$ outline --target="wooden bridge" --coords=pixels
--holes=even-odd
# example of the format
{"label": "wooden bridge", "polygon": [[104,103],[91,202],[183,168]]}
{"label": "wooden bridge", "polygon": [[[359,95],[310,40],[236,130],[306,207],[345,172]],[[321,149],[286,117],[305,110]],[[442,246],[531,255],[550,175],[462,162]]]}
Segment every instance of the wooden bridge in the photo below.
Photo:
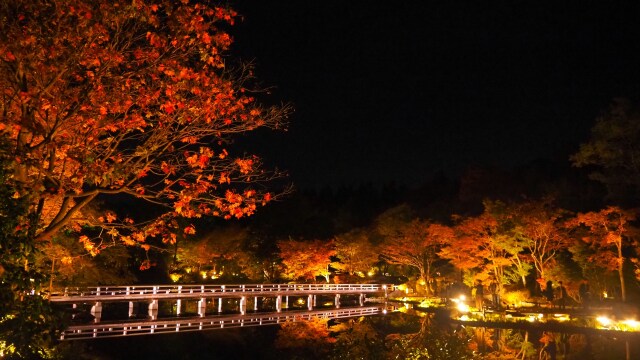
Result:
{"label": "wooden bridge", "polygon": [[[387,294],[393,290],[393,285],[377,284],[242,284],[238,285],[145,285],[68,288],[61,292],[53,292],[49,298],[52,303],[70,307],[76,322],[80,317],[82,306],[90,306],[89,324],[72,325],[63,332],[61,339],[66,340],[162,333],[181,331],[191,331],[240,326],[253,326],[277,324],[281,322],[312,317],[336,318],[378,314],[385,312],[386,306],[365,306],[365,302],[369,302],[373,299],[386,300]],[[103,306],[117,308],[112,304],[128,302],[128,313],[107,321],[103,321]],[[183,317],[183,309],[187,302],[196,303],[197,317]],[[161,302],[170,302],[174,311],[168,316],[159,316],[159,303]],[[290,309],[290,298],[295,298],[296,305],[305,304],[306,311],[293,313]],[[360,306],[341,309],[341,297],[348,297]],[[232,302],[236,311],[230,315],[223,315],[223,302]],[[324,298],[323,306],[330,299],[331,309],[315,309],[318,303],[318,298]],[[136,320],[141,303],[147,308],[145,319]],[[250,303],[254,310],[247,314],[247,308]],[[207,314],[207,307],[214,307],[208,311],[218,315]]]}

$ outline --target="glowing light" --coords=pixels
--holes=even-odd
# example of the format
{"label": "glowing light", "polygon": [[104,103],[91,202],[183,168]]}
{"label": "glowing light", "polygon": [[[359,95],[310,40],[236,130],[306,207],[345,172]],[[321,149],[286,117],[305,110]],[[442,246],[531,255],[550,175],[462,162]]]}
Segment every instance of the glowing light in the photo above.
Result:
{"label": "glowing light", "polygon": [[603,291],[603,298],[608,298],[608,294],[607,291]]}
{"label": "glowing light", "polygon": [[463,315],[460,317],[459,316],[459,320],[464,321],[469,321],[470,319],[468,315],[465,314]]}
{"label": "glowing light", "polygon": [[567,314],[554,314],[554,320],[561,322],[565,321],[569,321],[570,320],[570,316]]}
{"label": "glowing light", "polygon": [[371,277],[371,276],[375,275],[375,272],[370,270],[371,271],[368,271],[367,275]]}
{"label": "glowing light", "polygon": [[174,282],[175,282],[179,281],[182,276],[182,274],[175,273],[171,273],[170,276],[171,280]]}
{"label": "glowing light", "polygon": [[466,304],[462,302],[461,302],[457,304],[457,309],[462,312],[469,312],[470,308],[469,305]]}
{"label": "glowing light", "polygon": [[203,279],[206,279],[207,277],[207,272],[205,271],[201,271],[200,274]]}
{"label": "glowing light", "polygon": [[604,316],[600,316],[595,319],[602,325],[605,326],[610,326],[612,322],[608,317]]}
{"label": "glowing light", "polygon": [[464,295],[460,295],[459,298],[461,301],[465,301],[466,300],[466,296]]}
{"label": "glowing light", "polygon": [[630,328],[635,330],[640,329],[640,322],[634,319],[629,319],[622,321],[622,323]]}

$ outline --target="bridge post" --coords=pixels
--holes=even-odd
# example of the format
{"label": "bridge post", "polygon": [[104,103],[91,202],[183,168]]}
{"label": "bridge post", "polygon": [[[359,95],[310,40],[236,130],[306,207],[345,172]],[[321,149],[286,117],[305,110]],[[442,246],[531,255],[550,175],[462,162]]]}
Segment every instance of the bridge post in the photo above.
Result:
{"label": "bridge post", "polygon": [[198,314],[200,317],[204,317],[206,312],[206,298],[201,298],[198,302]]}
{"label": "bridge post", "polygon": [[246,311],[246,296],[242,296],[240,299],[239,306],[239,308],[241,315],[245,315]]}
{"label": "bridge post", "polygon": [[156,320],[158,312],[158,300],[151,300],[151,301],[148,306],[148,315],[151,319],[152,320]]}
{"label": "bridge post", "polygon": [[335,299],[335,306],[336,308],[340,308],[340,294],[336,294]]}
{"label": "bridge post", "polygon": [[289,296],[287,296],[289,295],[285,296],[285,308],[288,309],[289,309]]}
{"label": "bridge post", "polygon": [[359,297],[359,305],[362,306],[364,305],[365,295],[364,293],[361,293]]}
{"label": "bridge post", "polygon": [[255,296],[254,299],[254,311],[258,311],[258,296]]}
{"label": "bridge post", "polygon": [[313,295],[309,294],[311,295],[308,295],[307,303],[308,307],[309,312],[310,311],[313,310]]}
{"label": "bridge post", "polygon": [[317,295],[313,295],[313,306],[316,307],[317,303]]}
{"label": "bridge post", "polygon": [[97,302],[92,306],[91,311],[91,315],[95,316],[94,317],[94,321],[95,323],[99,323],[101,318],[101,314],[102,308],[101,302]]}
{"label": "bridge post", "polygon": [[129,305],[128,316],[130,318],[134,317],[134,312],[135,308],[134,303],[133,301],[129,301]]}
{"label": "bridge post", "polygon": [[223,299],[222,298],[218,298],[218,313],[222,313],[222,303]]}
{"label": "bridge post", "polygon": [[282,310],[282,297],[281,295],[277,295],[276,300],[276,310],[277,312],[281,312]]}
{"label": "bridge post", "polygon": [[[176,304],[176,314],[178,317],[181,313],[181,303],[182,299],[177,299]],[[177,293],[180,294],[182,293],[182,285],[179,285],[177,288]]]}

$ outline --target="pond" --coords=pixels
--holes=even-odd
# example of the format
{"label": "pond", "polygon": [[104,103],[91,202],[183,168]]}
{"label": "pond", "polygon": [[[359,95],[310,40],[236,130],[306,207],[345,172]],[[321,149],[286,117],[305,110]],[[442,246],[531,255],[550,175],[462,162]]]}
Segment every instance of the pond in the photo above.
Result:
{"label": "pond", "polygon": [[78,359],[256,359],[469,359],[539,359],[545,343],[551,349],[555,348],[555,359],[640,359],[640,337],[635,334],[623,336],[616,332],[587,331],[577,328],[547,328],[519,322],[508,324],[486,324],[479,326],[473,322],[452,321],[448,314],[436,312],[392,312],[388,314],[341,319],[288,322],[280,325],[245,328],[222,329],[190,333],[181,333],[69,342],[62,345]]}

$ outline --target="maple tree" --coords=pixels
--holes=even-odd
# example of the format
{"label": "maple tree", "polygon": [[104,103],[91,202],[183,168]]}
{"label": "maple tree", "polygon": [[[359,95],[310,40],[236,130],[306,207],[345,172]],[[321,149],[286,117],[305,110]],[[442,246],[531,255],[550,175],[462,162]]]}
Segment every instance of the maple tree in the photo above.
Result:
{"label": "maple tree", "polygon": [[15,192],[15,183],[12,178],[12,166],[13,158],[7,138],[0,133],[0,331],[0,357],[10,359],[16,358],[33,359],[55,356],[53,346],[64,326],[61,317],[54,311],[51,303],[41,296],[34,296],[31,292],[39,293],[47,282],[46,274],[37,271],[36,258],[39,254],[34,239],[28,236],[27,230],[18,226],[28,214],[28,203],[11,195]]}
{"label": "maple tree", "polygon": [[212,231],[195,240],[186,242],[177,250],[177,260],[181,267],[190,268],[194,273],[198,273],[204,269],[210,267],[217,276],[223,275],[222,269],[225,263],[233,260],[243,253],[243,244],[247,237],[247,233],[245,229],[234,227],[228,227],[226,228]]}
{"label": "maple tree", "polygon": [[323,276],[328,283],[330,272],[329,267],[332,263],[331,257],[336,255],[335,245],[333,241],[311,240],[313,241],[298,241],[290,239],[286,240],[281,240],[276,243],[279,250],[279,255],[285,267],[283,274],[285,278],[296,280],[301,279],[315,281],[317,276]]}
{"label": "maple tree", "polygon": [[585,213],[580,213],[573,219],[566,222],[566,226],[575,230],[585,226],[587,231],[580,233],[581,239],[594,250],[589,259],[591,262],[605,269],[617,272],[620,284],[622,301],[626,301],[626,286],[624,274],[624,265],[626,257],[623,252],[625,246],[629,246],[633,245],[633,240],[638,231],[631,223],[636,219],[636,213],[632,210],[625,210],[615,206],[610,206],[602,210]]}
{"label": "maple tree", "polygon": [[528,201],[515,206],[510,209],[516,219],[518,236],[524,241],[524,247],[528,256],[532,259],[533,264],[537,273],[537,278],[546,281],[547,277],[546,275],[547,269],[555,264],[555,259],[558,252],[566,248],[567,244],[567,240],[562,228],[561,222],[565,216],[566,212],[555,207],[551,199],[544,199],[539,201]]}
{"label": "maple tree", "polygon": [[398,223],[379,226],[381,233],[385,235],[385,241],[380,247],[381,257],[390,263],[410,266],[418,270],[420,278],[426,285],[427,292],[431,292],[430,286],[434,271],[434,265],[436,261],[440,259],[438,254],[443,244],[454,236],[453,231],[450,227],[419,219],[415,219],[407,223]]}
{"label": "maple tree", "polygon": [[335,237],[336,252],[336,257],[340,260],[332,265],[337,269],[346,272],[351,275],[357,274],[363,277],[378,259],[378,254],[369,240],[368,234],[362,230],[353,230],[349,232]]}
{"label": "maple tree", "polygon": [[464,272],[467,284],[473,284],[475,278],[484,281],[494,276],[501,290],[502,285],[512,283],[514,279],[523,280],[531,267],[522,257],[523,244],[516,235],[508,213],[501,202],[484,201],[485,212],[477,216],[463,218],[454,216],[457,223],[454,227],[454,236],[438,254],[447,259],[457,268]]}
{"label": "maple tree", "polygon": [[[17,0],[0,3],[0,130],[10,137],[16,162],[13,171],[16,187],[15,197],[25,198],[31,205],[28,227],[37,241],[48,240],[65,227],[80,230],[79,225],[101,226],[109,231],[100,234],[98,243],[84,234],[79,239],[90,253],[97,254],[107,239],[129,245],[143,244],[148,237],[159,236],[166,242],[175,241],[176,217],[192,218],[205,215],[239,218],[253,214],[257,206],[267,203],[276,196],[265,189],[264,182],[282,176],[281,172],[262,170],[259,157],[234,151],[231,146],[233,137],[259,128],[281,129],[291,109],[286,105],[265,107],[257,103],[258,90],[252,85],[253,69],[241,64],[234,66],[226,55],[233,41],[226,30],[238,16],[233,10],[204,1],[58,0]],[[97,217],[82,212],[100,196],[130,196],[166,210],[145,222],[120,217],[112,211]],[[193,226],[186,226],[184,232],[195,233]]]}

